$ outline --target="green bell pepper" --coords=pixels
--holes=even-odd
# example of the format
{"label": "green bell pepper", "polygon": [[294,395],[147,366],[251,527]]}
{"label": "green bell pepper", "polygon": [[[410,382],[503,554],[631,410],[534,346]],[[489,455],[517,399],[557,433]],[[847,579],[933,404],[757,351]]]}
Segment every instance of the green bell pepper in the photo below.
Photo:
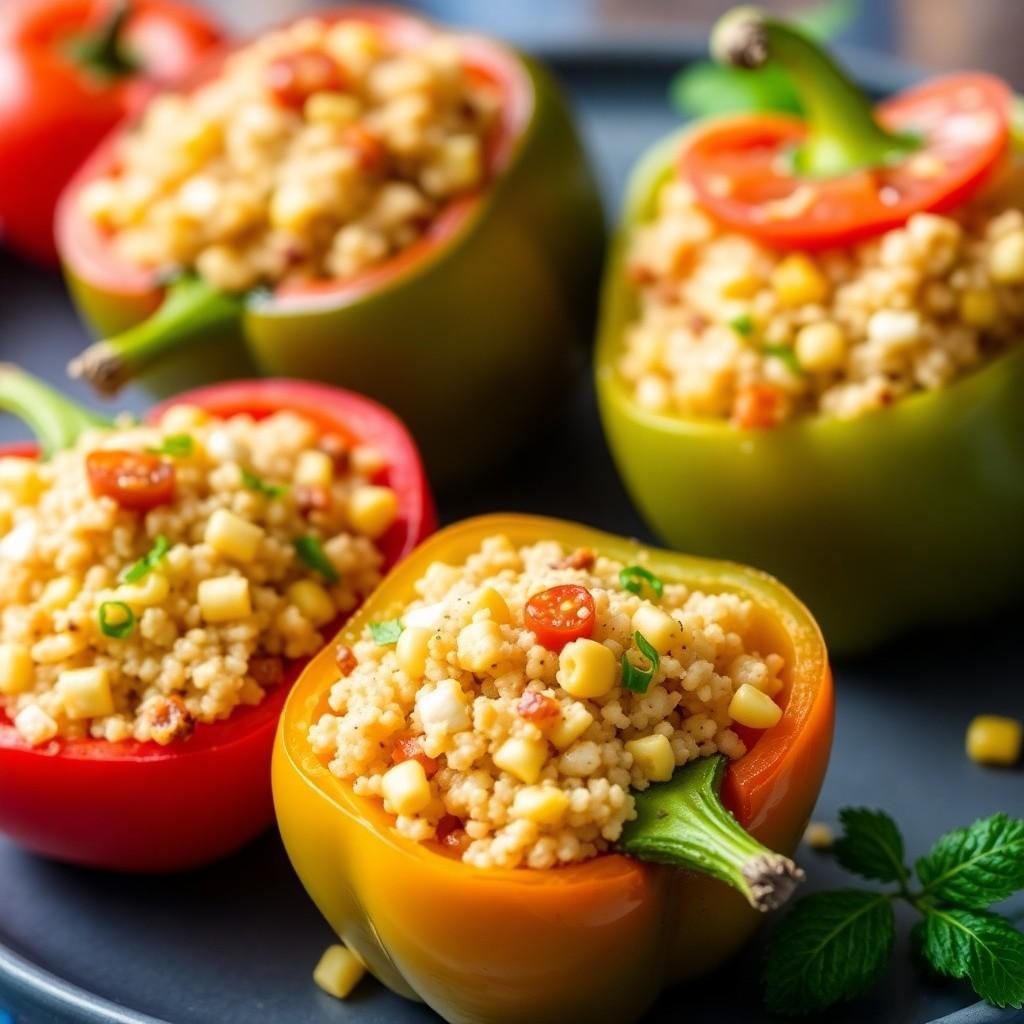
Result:
{"label": "green bell pepper", "polygon": [[[86,183],[110,168],[110,145],[92,159],[63,197],[57,234],[70,289],[86,321],[103,339],[74,362],[74,370],[108,393],[135,376],[159,396],[178,392],[183,386],[250,373],[308,378],[360,390],[397,411],[411,427],[436,478],[452,481],[492,461],[525,433],[538,412],[558,399],[583,362],[591,329],[604,242],[604,222],[598,191],[566,104],[549,75],[536,63],[486,39],[454,36],[469,63],[497,81],[503,95],[505,136],[497,146],[494,175],[482,194],[452,203],[423,241],[358,280],[228,297],[194,277],[183,277],[164,291],[148,274],[116,264],[107,241],[82,217],[75,199]],[[396,19],[413,24],[421,35],[432,30],[418,19],[393,11],[371,10],[376,25]],[[341,10],[326,18],[360,17]]]}

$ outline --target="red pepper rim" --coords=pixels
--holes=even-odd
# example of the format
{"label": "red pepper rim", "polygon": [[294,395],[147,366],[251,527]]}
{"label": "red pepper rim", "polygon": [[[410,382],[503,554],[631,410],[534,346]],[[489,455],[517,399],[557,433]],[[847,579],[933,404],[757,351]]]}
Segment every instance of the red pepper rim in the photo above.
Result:
{"label": "red pepper rim", "polygon": [[[152,408],[145,419],[152,424],[171,406],[183,403],[195,405],[221,418],[246,412],[258,420],[278,411],[300,411],[328,432],[340,433],[378,447],[389,461],[379,478],[398,493],[400,518],[377,543],[385,556],[385,567],[390,569],[437,527],[433,501],[414,441],[399,420],[383,406],[355,393],[323,385],[284,378],[233,382],[187,391]],[[37,746],[30,745],[19,735],[6,712],[0,708],[0,750],[17,750],[27,756],[126,762],[168,760],[228,747],[275,723],[293,684],[314,655],[287,661],[285,677],[258,705],[237,706],[225,720],[198,724],[186,742],[163,746],[154,742],[58,738]],[[36,457],[39,448],[30,442],[0,446],[0,456]],[[331,637],[345,621],[341,618],[325,627],[324,634]]]}
{"label": "red pepper rim", "polygon": [[[273,290],[269,299],[260,299],[260,309],[285,311],[349,305],[408,276],[442,254],[448,244],[467,229],[489,192],[512,162],[531,119],[534,102],[532,84],[518,57],[504,46],[480,36],[443,33],[457,43],[467,66],[499,87],[503,97],[498,126],[489,145],[487,187],[449,202],[434,219],[423,236],[388,260],[346,280],[282,285]],[[156,308],[164,291],[154,272],[118,260],[108,235],[80,213],[79,197],[83,189],[116,166],[115,149],[124,124],[120,125],[98,147],[63,191],[56,213],[55,230],[61,257],[74,275],[96,288]],[[340,11],[311,15],[329,24],[344,20],[365,22],[384,29],[392,40],[411,47],[443,32],[427,21],[389,8],[347,8]],[[233,47],[219,52],[191,82],[192,89],[215,76]]]}

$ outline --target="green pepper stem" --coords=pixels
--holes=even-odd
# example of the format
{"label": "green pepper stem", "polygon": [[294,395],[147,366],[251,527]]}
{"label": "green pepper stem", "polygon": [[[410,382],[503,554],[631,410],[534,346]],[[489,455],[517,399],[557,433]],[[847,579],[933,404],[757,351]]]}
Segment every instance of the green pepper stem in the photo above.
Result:
{"label": "green pepper stem", "polygon": [[31,374],[12,364],[0,364],[0,407],[25,422],[31,429],[39,442],[43,458],[49,458],[56,452],[73,445],[85,430],[111,426],[110,421],[71,400]]}
{"label": "green pepper stem", "polygon": [[132,74],[139,70],[138,62],[126,51],[122,34],[132,12],[128,0],[114,0],[109,14],[98,30],[78,35],[71,40],[68,49],[73,61],[99,76],[106,78],[117,78]]}
{"label": "green pepper stem", "polygon": [[70,362],[67,369],[72,377],[86,379],[100,394],[113,395],[126,383],[182,347],[205,339],[219,331],[236,325],[242,313],[243,297],[222,292],[196,275],[183,275],[170,284],[160,307],[148,318],[120,334],[95,343]]}
{"label": "green pepper stem", "polygon": [[698,760],[676,770],[671,780],[635,794],[637,818],[627,824],[617,846],[626,855],[710,875],[740,891],[754,908],[763,912],[778,908],[786,902],[804,876],[803,871],[790,859],[767,848],[747,833],[720,801],[719,792],[727,761],[721,755]]}
{"label": "green pepper stem", "polygon": [[754,7],[738,7],[725,14],[716,24],[711,35],[712,54],[721,62],[744,68],[758,68],[771,61],[784,68],[797,90],[807,121],[807,136],[795,155],[794,169],[803,176],[815,178],[838,177],[860,169],[889,165],[902,159],[919,147],[915,138],[886,131],[874,118],[871,101],[819,44],[797,28]]}

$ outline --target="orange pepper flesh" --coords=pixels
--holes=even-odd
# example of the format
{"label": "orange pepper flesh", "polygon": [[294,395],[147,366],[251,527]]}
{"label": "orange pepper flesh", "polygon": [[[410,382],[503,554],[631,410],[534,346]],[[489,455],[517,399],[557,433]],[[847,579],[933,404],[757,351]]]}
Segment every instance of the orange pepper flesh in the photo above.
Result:
{"label": "orange pepper flesh", "polygon": [[[280,830],[295,870],[330,925],[380,980],[402,996],[421,999],[454,1024],[565,1024],[569,1021],[622,1022],[638,1019],[665,986],[712,970],[747,941],[760,919],[739,894],[713,879],[612,854],[553,870],[479,870],[440,852],[441,847],[398,836],[379,802],[358,797],[314,755],[306,739],[309,726],[325,711],[327,691],[338,676],[332,644],[313,660],[292,691],[279,726],[273,765],[274,795]],[[706,590],[738,592],[751,598],[758,610],[749,646],[785,657],[783,715],[726,774],[722,798],[757,839],[788,856],[796,848],[819,792],[830,751],[833,716],[831,676],[821,634],[807,610],[775,579],[740,566],[649,549],[649,568],[664,579]],[[505,534],[517,545],[553,538],[570,549],[587,547],[631,565],[640,545],[568,522],[521,515],[495,515],[469,520],[436,534],[394,570],[335,640],[352,645],[368,622],[396,617],[413,597],[412,585],[434,560],[459,565],[488,535]]]}

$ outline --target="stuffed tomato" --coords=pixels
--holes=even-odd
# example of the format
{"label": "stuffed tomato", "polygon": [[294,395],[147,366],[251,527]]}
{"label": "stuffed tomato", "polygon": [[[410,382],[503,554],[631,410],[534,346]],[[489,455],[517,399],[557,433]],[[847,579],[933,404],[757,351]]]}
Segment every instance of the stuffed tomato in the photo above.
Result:
{"label": "stuffed tomato", "polygon": [[637,506],[658,533],[676,546],[762,565],[796,590],[818,616],[833,651],[861,651],[904,629],[993,607],[1017,591],[1024,566],[1024,542],[1016,526],[1024,512],[1024,409],[1017,399],[1024,375],[1024,171],[1010,135],[1011,91],[998,79],[974,73],[936,79],[886,101],[874,109],[827,56],[792,28],[746,7],[723,20],[712,41],[719,56],[746,65],[770,58],[784,65],[803,95],[807,120],[758,113],[705,122],[656,146],[637,167],[605,282],[596,370],[602,419],[615,459]]}
{"label": "stuffed tomato", "polygon": [[62,200],[59,235],[67,277],[84,316],[105,339],[74,362],[74,370],[107,392],[136,375],[161,394],[194,382],[195,376],[237,375],[239,366],[349,386],[382,401],[404,417],[432,467],[448,477],[471,471],[515,439],[559,393],[582,358],[602,254],[603,222],[597,191],[567,108],[552,81],[540,67],[491,40],[450,33],[395,10],[354,8],[301,19],[230,53],[188,92],[158,97],[132,132],[119,133],[91,160]]}
{"label": "stuffed tomato", "polygon": [[289,687],[329,630],[353,610],[381,575],[433,528],[433,510],[414,444],[392,414],[359,396],[322,386],[282,380],[230,383],[190,392],[153,411],[144,425],[109,421],[76,407],[20,370],[0,369],[0,406],[24,417],[40,436],[42,460],[23,445],[0,457],[0,559],[6,583],[0,604],[0,830],[27,848],[64,861],[120,870],[167,871],[195,866],[228,854],[264,829],[273,819],[268,771],[274,730]]}

